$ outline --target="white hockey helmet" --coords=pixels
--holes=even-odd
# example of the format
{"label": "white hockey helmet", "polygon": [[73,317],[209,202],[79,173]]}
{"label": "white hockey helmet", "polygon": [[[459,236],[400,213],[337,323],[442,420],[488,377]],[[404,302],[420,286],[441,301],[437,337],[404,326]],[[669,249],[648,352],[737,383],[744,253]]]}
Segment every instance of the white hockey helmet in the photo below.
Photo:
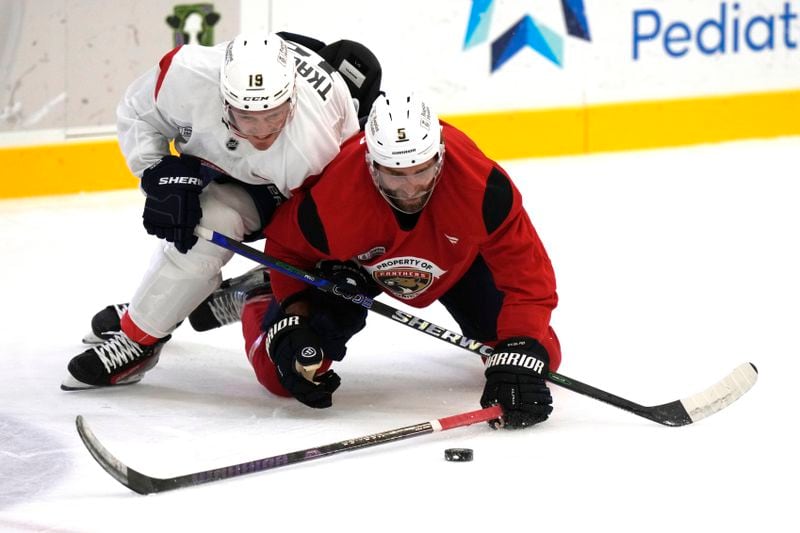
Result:
{"label": "white hockey helmet", "polygon": [[377,163],[385,167],[402,168],[418,165],[438,155],[440,159],[443,155],[443,148],[440,123],[436,114],[429,105],[411,91],[400,90],[392,93],[381,92],[373,104],[365,128],[365,133],[368,155],[368,164]]}
{"label": "white hockey helmet", "polygon": [[408,214],[416,213],[423,209],[431,197],[440,175],[444,161],[444,146],[438,117],[423,100],[410,91],[399,90],[391,93],[381,92],[373,104],[365,128],[366,150],[366,162],[374,182],[380,193],[395,209]]}
{"label": "white hockey helmet", "polygon": [[222,95],[226,104],[237,109],[251,111],[272,109],[293,98],[295,87],[295,62],[293,53],[282,38],[275,34],[260,32],[248,34],[241,34],[228,43],[220,73],[220,83]]}

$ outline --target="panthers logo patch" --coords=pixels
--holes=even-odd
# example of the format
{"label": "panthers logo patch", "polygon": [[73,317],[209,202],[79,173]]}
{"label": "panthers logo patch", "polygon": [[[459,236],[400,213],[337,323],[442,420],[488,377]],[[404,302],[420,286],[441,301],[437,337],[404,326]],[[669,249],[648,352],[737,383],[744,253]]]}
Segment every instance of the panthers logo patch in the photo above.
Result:
{"label": "panthers logo patch", "polygon": [[372,275],[374,280],[391,294],[399,299],[410,300],[415,298],[425,291],[445,272],[436,265],[426,260],[414,257],[387,258],[372,266],[363,265]]}

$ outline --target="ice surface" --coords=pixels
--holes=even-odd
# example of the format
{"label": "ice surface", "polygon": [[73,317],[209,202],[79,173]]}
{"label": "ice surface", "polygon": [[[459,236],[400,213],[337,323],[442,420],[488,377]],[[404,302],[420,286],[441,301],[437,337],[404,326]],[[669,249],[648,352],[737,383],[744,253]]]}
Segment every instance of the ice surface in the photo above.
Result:
{"label": "ice surface", "polygon": [[[753,361],[760,370],[759,383],[743,398],[716,415],[684,428],[666,428],[553,385],[556,411],[549,421],[530,430],[493,432],[483,424],[194,488],[145,497],[133,494],[101,470],[81,444],[74,428],[75,415],[83,414],[105,446],[133,468],[162,478],[320,445],[475,409],[482,387],[481,364],[475,356],[376,316],[352,343],[346,360],[335,367],[344,380],[332,410],[314,411],[261,390],[248,365],[236,325],[202,335],[182,326],[165,348],[159,365],[137,386],[66,394],[59,389],[69,358],[85,348],[79,343],[95,310],[130,298],[155,243],[140,227],[141,196],[135,191],[0,202],[2,304],[0,310],[0,531],[440,531],[797,531],[798,440],[795,434],[798,371],[800,184],[797,171],[799,137],[689,148],[513,162],[505,165],[523,192],[526,205],[555,265],[561,300],[552,320],[564,346],[561,373],[648,406],[700,393],[744,361]],[[473,463],[445,463],[444,448],[472,447]],[[439,306],[413,312],[450,328],[455,324]],[[251,265],[237,257],[224,269],[235,276]]]}

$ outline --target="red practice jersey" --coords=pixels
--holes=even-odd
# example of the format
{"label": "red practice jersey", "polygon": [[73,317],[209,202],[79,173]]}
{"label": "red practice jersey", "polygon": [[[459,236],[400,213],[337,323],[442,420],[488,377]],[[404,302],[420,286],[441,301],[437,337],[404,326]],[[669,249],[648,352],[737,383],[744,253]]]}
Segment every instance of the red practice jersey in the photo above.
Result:
{"label": "red practice jersey", "polygon": [[[442,122],[445,156],[439,182],[413,227],[404,229],[389,204],[377,190],[365,162],[366,146],[363,133],[354,136],[343,145],[340,153],[312,183],[280,208],[265,231],[267,254],[307,270],[312,270],[319,260],[355,260],[365,268],[384,292],[414,307],[424,307],[435,301],[456,284],[480,254],[490,270],[496,286],[504,295],[502,308],[497,319],[497,339],[527,335],[542,340],[547,333],[551,312],[557,304],[554,272],[545,250],[522,204],[520,193],[502,168],[484,155],[464,133]],[[280,301],[309,287],[302,282],[274,272],[271,276],[274,294]]]}

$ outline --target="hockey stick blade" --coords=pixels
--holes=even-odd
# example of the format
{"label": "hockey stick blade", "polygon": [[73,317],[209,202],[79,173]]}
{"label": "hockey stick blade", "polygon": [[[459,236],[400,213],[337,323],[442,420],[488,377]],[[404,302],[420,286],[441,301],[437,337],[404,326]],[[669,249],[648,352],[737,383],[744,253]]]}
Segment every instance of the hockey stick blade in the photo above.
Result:
{"label": "hockey stick blade", "polygon": [[78,415],[76,419],[76,425],[79,436],[89,452],[106,472],[126,487],[140,494],[147,494],[158,491],[156,486],[160,480],[141,474],[129,468],[110,453],[97,439],[82,416]]}
{"label": "hockey stick blade", "polygon": [[224,467],[168,478],[155,478],[131,469],[111,454],[97,439],[82,416],[78,415],[76,419],[76,425],[79,436],[90,453],[105,471],[127,488],[140,494],[149,494],[167,491],[235,477],[307,461],[341,453],[470,425],[501,418],[504,414],[500,405],[458,414],[422,423],[346,440],[318,447],[288,453]]}
{"label": "hockey stick blade", "polygon": [[725,408],[745,394],[756,382],[758,375],[758,371],[755,365],[751,363],[744,363],[735,369],[719,382],[702,392],[680,400],[681,407],[687,414],[691,422],[696,422]]}
{"label": "hockey stick blade", "polygon": [[743,395],[755,384],[758,374],[756,367],[751,363],[743,363],[716,384],[697,394],[678,400],[655,406],[644,406],[558,374],[550,372],[550,380],[571,390],[609,404],[655,422],[668,426],[683,426],[696,422],[725,408]]}

